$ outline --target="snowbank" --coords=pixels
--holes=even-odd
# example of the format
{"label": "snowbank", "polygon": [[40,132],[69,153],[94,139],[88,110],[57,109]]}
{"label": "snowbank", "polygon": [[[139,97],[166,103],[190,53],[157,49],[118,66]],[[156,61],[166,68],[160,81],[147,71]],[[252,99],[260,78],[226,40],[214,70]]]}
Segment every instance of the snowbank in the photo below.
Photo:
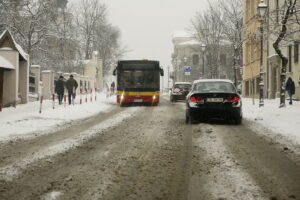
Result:
{"label": "snowbank", "polygon": [[59,126],[69,123],[73,121],[89,117],[95,115],[100,112],[109,112],[115,103],[115,96],[110,97],[106,99],[106,94],[102,93],[97,94],[97,101],[94,100],[94,94],[93,97],[93,102],[90,102],[90,95],[88,98],[89,102],[83,101],[82,105],[79,104],[79,99],[80,98],[76,97],[75,105],[65,105],[67,106],[57,104],[57,99],[56,102],[55,109],[53,109],[53,105],[52,101],[48,100],[43,102],[43,106],[42,113],[39,113],[39,109],[40,105],[38,101],[34,102],[31,102],[27,104],[19,105],[15,108],[12,107],[8,108],[4,108],[2,112],[0,112],[0,141],[5,141],[16,138],[23,137],[30,137],[37,134],[44,134],[57,130]]}
{"label": "snowbank", "polygon": [[[288,105],[288,101],[286,100],[287,106],[283,108],[279,108],[279,99],[271,100],[264,100],[264,107],[259,108],[259,104],[258,100],[255,100],[255,105],[252,104],[252,99],[243,98],[243,115],[246,120],[250,121],[250,128],[256,129],[262,129],[258,132],[264,132],[264,128],[270,130],[276,134],[281,136],[299,145],[300,145],[300,102],[293,101],[293,105]],[[252,124],[251,122],[256,122]]]}

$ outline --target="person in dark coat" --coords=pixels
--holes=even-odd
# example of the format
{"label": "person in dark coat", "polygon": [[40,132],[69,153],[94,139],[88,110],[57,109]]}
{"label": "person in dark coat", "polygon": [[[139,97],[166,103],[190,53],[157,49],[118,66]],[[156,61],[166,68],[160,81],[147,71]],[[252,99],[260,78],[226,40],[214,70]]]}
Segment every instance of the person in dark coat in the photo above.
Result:
{"label": "person in dark coat", "polygon": [[111,93],[114,94],[115,88],[115,82],[112,82],[111,85]]}
{"label": "person in dark coat", "polygon": [[65,83],[63,75],[62,77],[61,75],[57,81],[56,80],[55,87],[55,93],[56,93],[58,98],[59,104],[60,105],[62,104],[62,100],[64,95]]}
{"label": "person in dark coat", "polygon": [[70,105],[72,101],[72,97],[75,98],[74,96],[75,94],[76,88],[77,90],[78,85],[77,81],[74,79],[73,75],[70,75],[70,77],[66,82],[65,86],[68,92],[68,99],[69,105]]}
{"label": "person in dark coat", "polygon": [[288,93],[290,99],[289,103],[291,106],[292,102],[292,97],[295,93],[295,84],[293,80],[292,81],[291,77],[289,77],[286,83],[286,90]]}

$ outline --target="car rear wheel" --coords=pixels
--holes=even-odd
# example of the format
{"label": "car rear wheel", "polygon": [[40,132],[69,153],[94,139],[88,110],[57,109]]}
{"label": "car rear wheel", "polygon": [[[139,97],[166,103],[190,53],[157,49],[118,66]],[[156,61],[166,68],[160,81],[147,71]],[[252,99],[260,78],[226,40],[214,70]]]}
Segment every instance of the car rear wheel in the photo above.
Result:
{"label": "car rear wheel", "polygon": [[240,125],[242,122],[242,117],[239,115],[238,115],[234,117],[234,121],[236,125]]}
{"label": "car rear wheel", "polygon": [[188,111],[186,111],[186,124],[194,124],[196,121],[194,117],[195,116],[190,115]]}

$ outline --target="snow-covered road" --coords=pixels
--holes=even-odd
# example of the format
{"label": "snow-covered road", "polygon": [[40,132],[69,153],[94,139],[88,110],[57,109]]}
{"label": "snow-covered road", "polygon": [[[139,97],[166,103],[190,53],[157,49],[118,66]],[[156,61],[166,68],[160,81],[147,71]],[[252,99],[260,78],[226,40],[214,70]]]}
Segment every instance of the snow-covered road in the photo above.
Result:
{"label": "snow-covered road", "polygon": [[164,99],[159,107],[120,107],[110,101],[106,103],[109,108],[105,112],[101,112],[83,120],[62,127],[58,130],[39,135],[11,141],[0,144],[0,199],[45,199],[49,200],[62,199],[102,199],[109,200],[118,199],[131,200],[135,199],[144,200],[152,199],[173,200],[186,199],[190,200],[207,199],[239,199],[243,200],[252,199],[285,199],[299,197],[300,176],[299,163],[294,160],[298,155],[292,152],[284,151],[280,143],[271,142],[260,133],[249,128],[248,121],[244,125],[238,126],[216,121],[205,123],[189,125],[185,125],[183,103],[170,103]]}

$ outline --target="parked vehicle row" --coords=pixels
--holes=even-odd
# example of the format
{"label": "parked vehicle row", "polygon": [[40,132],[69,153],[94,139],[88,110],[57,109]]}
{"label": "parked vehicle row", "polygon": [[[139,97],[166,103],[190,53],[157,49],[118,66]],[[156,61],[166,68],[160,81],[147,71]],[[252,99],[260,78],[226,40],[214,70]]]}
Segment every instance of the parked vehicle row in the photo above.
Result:
{"label": "parked vehicle row", "polygon": [[237,124],[241,124],[242,120],[242,101],[241,97],[233,83],[229,80],[223,79],[200,79],[202,80],[197,80],[192,84],[184,82],[179,82],[175,83],[170,95],[171,102],[175,102],[178,100],[184,100],[186,103],[186,123],[200,122],[204,120],[214,118],[226,120],[233,120]]}

